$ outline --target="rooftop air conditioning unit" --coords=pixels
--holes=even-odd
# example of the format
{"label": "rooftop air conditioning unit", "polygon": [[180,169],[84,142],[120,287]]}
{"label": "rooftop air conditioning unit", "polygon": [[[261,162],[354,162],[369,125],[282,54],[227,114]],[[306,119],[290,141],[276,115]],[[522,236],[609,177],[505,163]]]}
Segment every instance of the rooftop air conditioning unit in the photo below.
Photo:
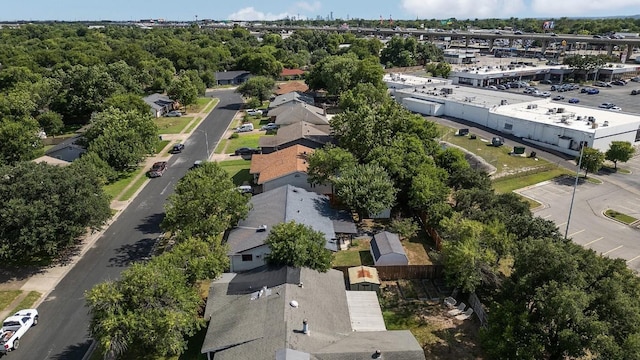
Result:
{"label": "rooftop air conditioning unit", "polygon": [[596,121],[595,117],[591,116],[590,115],[587,119],[588,122],[594,122]]}
{"label": "rooftop air conditioning unit", "polygon": [[558,108],[557,111],[557,113],[564,113],[565,109],[566,108]]}
{"label": "rooftop air conditioning unit", "polygon": [[554,108],[549,108],[547,112],[550,113],[556,113],[556,109]]}
{"label": "rooftop air conditioning unit", "polygon": [[602,126],[605,127],[605,126],[609,126],[609,122],[605,120],[606,121],[604,121]]}

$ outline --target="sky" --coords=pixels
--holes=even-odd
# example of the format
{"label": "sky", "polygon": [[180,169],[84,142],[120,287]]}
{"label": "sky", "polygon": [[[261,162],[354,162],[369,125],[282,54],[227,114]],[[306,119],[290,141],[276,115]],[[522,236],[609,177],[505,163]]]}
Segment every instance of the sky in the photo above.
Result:
{"label": "sky", "polygon": [[320,1],[310,0],[305,1],[289,0],[188,0],[184,1],[166,0],[0,0],[0,21],[31,20],[54,20],[65,21],[98,20],[130,21],[144,19],[159,19],[185,21],[208,19],[223,20],[250,20],[265,21],[282,19],[287,17],[303,19],[314,19],[319,16],[323,18],[346,19],[360,18],[367,19],[424,19],[447,19],[452,17],[457,19],[508,18],[512,17],[524,18],[594,17],[636,15],[640,14],[640,0],[324,0]]}

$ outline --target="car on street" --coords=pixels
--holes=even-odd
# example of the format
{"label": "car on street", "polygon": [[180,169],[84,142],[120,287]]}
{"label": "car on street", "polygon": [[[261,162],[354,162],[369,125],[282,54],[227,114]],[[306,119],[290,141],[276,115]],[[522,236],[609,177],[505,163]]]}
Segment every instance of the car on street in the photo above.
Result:
{"label": "car on street", "polygon": [[569,103],[576,104],[580,102],[580,100],[576,98],[570,98],[568,101]]}
{"label": "car on street", "polygon": [[244,147],[242,147],[235,150],[234,154],[238,156],[239,155],[248,155],[259,154],[260,152],[260,150],[256,148]]}
{"label": "car on street", "polygon": [[635,89],[633,90],[632,90],[630,94],[633,95],[639,95],[640,93],[640,89]]}
{"label": "car on street", "polygon": [[505,90],[508,88],[504,85],[498,85],[497,88],[499,90]]}
{"label": "car on street", "polygon": [[565,97],[563,96],[558,95],[554,97],[551,99],[555,101],[560,101],[565,99]]}
{"label": "car on street", "polygon": [[599,94],[599,90],[594,88],[590,88],[592,89],[588,89],[586,93],[589,95]]}
{"label": "car on street", "polygon": [[627,84],[625,81],[620,80],[616,80],[610,83],[613,85],[622,86],[623,86]]}
{"label": "car on street", "polygon": [[261,116],[263,115],[263,111],[262,110],[254,109],[249,109],[245,111],[247,112],[246,113],[251,116]]}
{"label": "car on street", "polygon": [[613,106],[609,108],[608,109],[608,110],[613,111],[622,111],[622,108],[618,106]]}
{"label": "car on street", "polygon": [[598,106],[600,108],[609,109],[617,105],[615,105],[615,104],[607,102],[608,103],[603,103]]}
{"label": "car on street", "polygon": [[640,76],[636,76],[636,77],[630,79],[630,81],[635,82],[640,82]]}
{"label": "car on street", "polygon": [[269,123],[261,127],[261,130],[270,131],[278,129],[279,126],[277,124],[273,123]]}
{"label": "car on street", "polygon": [[190,169],[195,169],[200,167],[207,161],[203,160],[195,160],[193,164]]}
{"label": "car on street", "polygon": [[18,349],[20,340],[32,326],[38,325],[38,311],[35,309],[23,309],[13,315],[6,318],[3,322],[0,331],[0,354],[5,354],[11,351]]}
{"label": "car on street", "polygon": [[181,143],[177,144],[174,144],[171,150],[170,149],[170,153],[175,154],[181,153],[185,148],[185,145]]}
{"label": "car on street", "polygon": [[164,172],[167,170],[168,164],[166,161],[160,161],[162,162],[157,162],[153,164],[151,169],[149,170],[148,175],[150,178],[154,178],[163,176]]}
{"label": "car on street", "polygon": [[178,111],[171,111],[167,113],[164,115],[167,117],[181,117],[182,115],[182,113]]}

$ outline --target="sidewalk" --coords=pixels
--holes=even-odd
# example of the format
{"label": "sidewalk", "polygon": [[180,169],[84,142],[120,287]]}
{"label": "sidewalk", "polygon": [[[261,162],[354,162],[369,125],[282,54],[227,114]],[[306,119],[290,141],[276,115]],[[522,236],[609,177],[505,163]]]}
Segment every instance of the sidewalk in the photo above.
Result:
{"label": "sidewalk", "polygon": [[[36,291],[42,294],[40,298],[32,307],[36,307],[45,300],[54,289],[59,282],[75,265],[89,249],[93,247],[95,243],[102,235],[105,230],[119,217],[122,212],[144,187],[147,182],[144,182],[139,188],[128,200],[123,201],[113,200],[109,206],[116,212],[99,231],[88,231],[82,240],[79,246],[79,252],[62,265],[58,265],[47,268],[25,280],[12,280],[0,287],[3,290],[21,290],[22,292],[7,308],[0,310],[0,319],[6,318],[13,309],[28,295],[30,291]],[[169,140],[169,143],[156,155],[146,158],[141,165],[144,169],[150,168],[153,163],[159,161],[165,161],[169,156],[163,156],[158,154],[166,154],[175,141],[179,140],[184,141],[194,132],[197,127],[206,117],[209,113],[203,111],[211,102],[206,105],[201,112],[189,114],[189,116],[193,116],[193,121],[186,125],[181,133],[177,134],[166,134],[162,135],[162,140]],[[142,171],[134,178],[129,183],[116,198],[128,191],[132,185],[133,187],[139,178],[146,175],[146,171]],[[219,157],[222,159],[226,154],[213,154],[212,158]],[[192,129],[188,132],[184,132],[184,129]],[[193,126],[193,122],[199,123]],[[211,101],[216,100],[212,97]]]}

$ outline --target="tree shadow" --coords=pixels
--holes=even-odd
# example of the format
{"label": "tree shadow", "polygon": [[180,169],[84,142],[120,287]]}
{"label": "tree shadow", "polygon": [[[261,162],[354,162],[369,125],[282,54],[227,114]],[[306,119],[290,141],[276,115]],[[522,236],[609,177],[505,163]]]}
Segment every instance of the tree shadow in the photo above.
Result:
{"label": "tree shadow", "polygon": [[372,266],[374,265],[374,261],[372,256],[369,250],[363,250],[359,251],[359,256],[361,264],[367,266]]}
{"label": "tree shadow", "polygon": [[143,219],[141,223],[136,226],[136,229],[144,234],[157,234],[162,232],[160,225],[165,215],[164,213],[158,213],[147,216],[145,219]]}
{"label": "tree shadow", "polygon": [[61,353],[51,356],[50,359],[55,360],[82,360],[86,354],[93,340],[87,339],[85,342],[67,346]]}
{"label": "tree shadow", "polygon": [[[557,185],[561,185],[573,187],[575,184],[576,178],[577,177],[573,176],[563,175],[565,176],[559,176],[551,180]],[[586,181],[586,180],[583,176],[579,176],[578,179],[578,185],[583,185]]]}
{"label": "tree shadow", "polygon": [[115,250],[116,255],[109,259],[110,267],[124,267],[128,266],[132,263],[138,261],[143,260],[151,256],[154,246],[157,241],[156,237],[151,238],[144,238],[133,244],[126,244],[116,249]]}

